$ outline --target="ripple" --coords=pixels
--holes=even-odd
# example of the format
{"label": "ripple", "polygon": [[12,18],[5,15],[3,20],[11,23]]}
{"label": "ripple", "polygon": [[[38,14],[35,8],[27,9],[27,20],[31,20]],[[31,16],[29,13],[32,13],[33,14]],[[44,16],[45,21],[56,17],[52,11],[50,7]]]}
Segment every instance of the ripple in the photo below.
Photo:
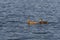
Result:
{"label": "ripple", "polygon": [[19,39],[7,39],[10,40],[21,40]]}
{"label": "ripple", "polygon": [[0,27],[3,27],[3,25],[0,25]]}
{"label": "ripple", "polygon": [[46,34],[51,32],[31,32],[34,34]]}
{"label": "ripple", "polygon": [[20,22],[18,21],[6,21],[9,22]]}
{"label": "ripple", "polygon": [[8,21],[6,22],[17,23],[26,24],[26,22],[22,21]]}

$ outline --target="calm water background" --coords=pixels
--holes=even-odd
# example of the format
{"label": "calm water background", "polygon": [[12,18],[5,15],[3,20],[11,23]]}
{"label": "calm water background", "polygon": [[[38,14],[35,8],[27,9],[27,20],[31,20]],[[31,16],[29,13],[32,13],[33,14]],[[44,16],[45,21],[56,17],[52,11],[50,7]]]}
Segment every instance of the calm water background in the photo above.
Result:
{"label": "calm water background", "polygon": [[[60,0],[0,0],[0,40],[60,40]],[[28,16],[30,16],[30,19],[38,22],[40,18],[43,18],[44,20],[49,22],[49,24],[43,25],[38,24],[29,26],[26,22],[27,22]]]}

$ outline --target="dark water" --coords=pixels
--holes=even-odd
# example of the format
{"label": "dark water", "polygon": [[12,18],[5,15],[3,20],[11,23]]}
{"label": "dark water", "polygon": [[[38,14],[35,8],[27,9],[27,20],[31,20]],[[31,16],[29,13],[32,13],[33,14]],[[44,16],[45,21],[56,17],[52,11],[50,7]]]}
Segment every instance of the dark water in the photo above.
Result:
{"label": "dark water", "polygon": [[[0,0],[0,40],[60,40],[60,0]],[[42,25],[38,24],[29,26],[26,22],[28,18],[29,15],[30,17],[30,19],[38,22],[40,18],[42,18],[47,21],[50,23],[48,24],[44,25],[46,24]]]}

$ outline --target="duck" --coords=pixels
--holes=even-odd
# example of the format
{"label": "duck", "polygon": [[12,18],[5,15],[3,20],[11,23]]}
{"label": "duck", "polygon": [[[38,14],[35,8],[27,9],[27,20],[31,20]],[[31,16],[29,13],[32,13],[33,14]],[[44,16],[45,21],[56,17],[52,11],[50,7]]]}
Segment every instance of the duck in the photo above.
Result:
{"label": "duck", "polygon": [[38,23],[38,22],[28,19],[31,17],[28,16],[27,24],[30,25],[34,25]]}
{"label": "duck", "polygon": [[43,21],[42,17],[38,23],[41,24],[48,24],[48,21]]}
{"label": "duck", "polygon": [[48,21],[43,21],[42,17],[39,21],[39,22],[34,21],[29,19],[29,18],[28,16],[27,24],[30,25],[41,24],[48,24]]}

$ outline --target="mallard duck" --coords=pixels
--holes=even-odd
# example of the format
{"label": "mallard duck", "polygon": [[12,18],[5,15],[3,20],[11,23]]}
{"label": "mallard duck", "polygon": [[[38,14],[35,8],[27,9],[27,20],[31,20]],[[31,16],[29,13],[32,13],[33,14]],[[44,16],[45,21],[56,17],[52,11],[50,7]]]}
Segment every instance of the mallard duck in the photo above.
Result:
{"label": "mallard duck", "polygon": [[47,21],[43,21],[42,17],[39,22],[35,22],[35,21],[29,19],[29,18],[28,16],[27,24],[29,25],[40,24],[48,24],[48,22]]}
{"label": "mallard duck", "polygon": [[27,22],[29,25],[33,25],[39,23],[31,20],[27,20]]}
{"label": "mallard duck", "polygon": [[28,17],[27,24],[32,25],[39,23],[37,22],[36,22],[32,20],[31,21],[29,15]]}
{"label": "mallard duck", "polygon": [[43,21],[43,19],[40,19],[40,22],[38,23],[43,24],[48,24],[48,22],[47,21]]}

